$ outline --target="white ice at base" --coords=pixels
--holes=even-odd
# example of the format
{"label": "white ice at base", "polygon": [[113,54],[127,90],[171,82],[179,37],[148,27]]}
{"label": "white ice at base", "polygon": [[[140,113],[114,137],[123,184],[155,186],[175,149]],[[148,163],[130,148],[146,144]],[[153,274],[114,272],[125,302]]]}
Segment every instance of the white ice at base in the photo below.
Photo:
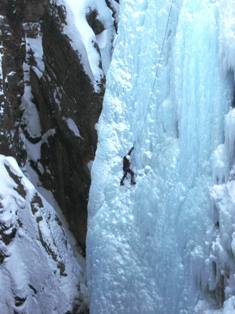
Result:
{"label": "white ice at base", "polygon": [[[90,297],[90,309],[92,314],[192,314],[199,301],[204,299],[210,280],[214,280],[212,274],[210,257],[214,234],[214,222],[211,213],[213,205],[211,190],[217,178],[219,184],[228,179],[233,155],[234,127],[233,112],[229,112],[233,96],[233,85],[232,60],[223,40],[229,27],[225,20],[229,10],[233,4],[233,0],[215,1],[208,0],[148,1],[122,0],[120,8],[119,31],[111,65],[107,78],[107,86],[103,109],[98,126],[99,142],[95,160],[92,167],[92,182],[89,201],[89,225],[87,243],[87,268]],[[124,187],[120,187],[120,179],[122,175],[122,158],[134,144],[135,148],[132,156],[133,166],[137,176],[137,185],[133,188],[127,178]],[[233,303],[232,298],[225,302],[223,313],[227,314]],[[211,308],[208,299],[200,314]],[[233,41],[229,47],[233,49]]]}

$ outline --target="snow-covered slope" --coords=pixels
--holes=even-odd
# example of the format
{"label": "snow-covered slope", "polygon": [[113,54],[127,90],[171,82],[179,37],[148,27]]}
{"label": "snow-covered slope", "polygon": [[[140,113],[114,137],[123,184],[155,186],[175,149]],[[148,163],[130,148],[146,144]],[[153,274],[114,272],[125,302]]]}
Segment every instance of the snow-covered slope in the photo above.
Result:
{"label": "snow-covered slope", "polygon": [[[192,314],[197,304],[197,313],[203,313],[208,309],[222,308],[224,301],[234,295],[234,257],[233,222],[234,200],[233,181],[224,183],[232,178],[229,173],[234,161],[234,112],[228,113],[233,102],[234,86],[234,0],[226,0],[140,1],[124,0],[120,4],[119,31],[108,77],[104,105],[98,126],[99,141],[95,161],[92,168],[92,183],[89,202],[89,219],[87,271],[89,280],[91,314],[157,314]],[[133,187],[127,179],[124,187],[120,186],[122,171],[122,158],[134,144],[132,163],[137,176],[137,184]],[[233,298],[225,302],[225,313],[235,313]]]}
{"label": "snow-covered slope", "polygon": [[82,271],[83,265],[82,259],[76,256],[71,244],[71,237],[55,210],[35,189],[28,179],[23,175],[16,162],[13,158],[7,157],[0,155],[0,162],[1,185],[0,194],[0,305],[1,313],[7,314],[14,313],[24,313],[63,314],[81,306],[81,300],[84,299],[84,284]]}

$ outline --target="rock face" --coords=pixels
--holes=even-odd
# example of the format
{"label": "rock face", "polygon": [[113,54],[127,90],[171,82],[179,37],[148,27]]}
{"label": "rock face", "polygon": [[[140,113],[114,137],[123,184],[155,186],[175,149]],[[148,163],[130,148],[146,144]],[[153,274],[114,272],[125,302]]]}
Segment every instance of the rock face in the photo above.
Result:
{"label": "rock face", "polygon": [[85,251],[86,226],[87,222],[87,201],[90,182],[90,175],[89,166],[94,157],[97,139],[95,125],[101,111],[105,82],[105,77],[102,65],[102,54],[97,37],[106,32],[115,32],[117,9],[117,1],[104,3],[109,13],[107,27],[102,20],[102,15],[95,6],[88,3],[86,10],[86,21],[94,37],[92,52],[100,56],[99,65],[102,74],[95,87],[84,66],[84,55],[81,41],[81,51],[75,51],[73,41],[63,29],[70,27],[71,22],[68,18],[66,3],[59,1],[29,1],[14,0],[1,2],[0,8],[1,20],[1,32],[0,36],[2,61],[1,98],[1,124],[0,153],[14,156],[35,185],[40,185],[53,192],[56,199],[63,211],[81,249]]}
{"label": "rock face", "polygon": [[[97,137],[95,126],[101,111],[105,85],[105,76],[112,52],[112,41],[117,28],[118,1],[93,0],[85,1],[82,9],[87,38],[77,26],[74,19],[70,0],[1,0],[0,5],[0,161],[1,172],[4,176],[0,191],[0,309],[5,313],[32,313],[32,307],[35,313],[86,313],[83,273],[83,260],[72,248],[73,239],[65,225],[67,223],[76,240],[76,250],[85,256],[85,247],[87,223],[87,205],[90,182],[90,170],[96,149]],[[62,211],[67,222],[60,218],[57,211],[58,206]],[[19,270],[19,278],[15,273],[14,264]]]}

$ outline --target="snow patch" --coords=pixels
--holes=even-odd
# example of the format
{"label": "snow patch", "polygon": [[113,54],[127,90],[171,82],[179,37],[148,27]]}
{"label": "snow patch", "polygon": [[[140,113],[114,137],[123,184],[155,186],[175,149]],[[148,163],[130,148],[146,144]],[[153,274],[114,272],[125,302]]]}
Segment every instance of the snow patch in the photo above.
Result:
{"label": "snow patch", "polygon": [[[22,121],[28,132],[31,137],[36,138],[40,137],[41,135],[41,126],[38,111],[34,102],[33,103],[33,98],[32,94],[31,87],[30,85],[25,85],[24,92],[21,102],[22,103],[21,107],[23,111]],[[28,68],[26,65],[25,69],[25,73],[28,73]]]}
{"label": "snow patch", "polygon": [[[41,78],[45,70],[45,66],[43,58],[44,54],[43,52],[42,37],[40,29],[41,28],[40,24],[36,23],[24,23],[23,26],[26,33],[26,39],[25,37],[26,43],[26,53],[30,54],[34,54],[33,55],[36,62],[36,66],[33,67],[37,74],[39,78]],[[27,35],[27,32],[32,29],[37,30],[37,34],[36,37],[31,37]]]}
{"label": "snow patch", "polygon": [[82,138],[79,130],[76,124],[73,119],[69,118],[64,118],[64,119],[66,123],[68,128],[71,130],[75,137],[77,137]]}
{"label": "snow patch", "polygon": [[[22,97],[22,101],[21,108],[23,111],[22,119],[23,125],[26,129],[30,137],[35,138],[40,138],[41,134],[41,127],[40,120],[38,112],[36,105],[33,101],[33,97],[30,84],[30,69],[33,68],[35,72],[39,79],[42,77],[45,68],[43,60],[43,56],[42,37],[40,31],[40,24],[36,23],[23,24],[26,35],[25,39],[26,43],[26,59],[23,66],[24,72],[24,93]],[[35,38],[28,36],[26,33],[33,30],[36,32]],[[31,57],[33,56],[36,62],[36,66],[31,66]]]}

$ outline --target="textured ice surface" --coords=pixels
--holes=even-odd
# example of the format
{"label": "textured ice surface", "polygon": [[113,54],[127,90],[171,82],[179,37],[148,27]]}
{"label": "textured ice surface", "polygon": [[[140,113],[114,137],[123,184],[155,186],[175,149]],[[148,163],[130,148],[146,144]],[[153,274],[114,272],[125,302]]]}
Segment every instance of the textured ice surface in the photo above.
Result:
{"label": "textured ice surface", "polygon": [[[88,249],[87,256],[91,314],[157,314],[192,314],[195,306],[203,296],[200,292],[208,290],[208,282],[211,278],[211,244],[213,240],[213,220],[211,216],[212,201],[210,191],[217,177],[220,182],[228,173],[228,149],[218,145],[224,145],[225,123],[234,125],[232,112],[225,117],[232,102],[232,87],[233,75],[231,71],[232,53],[227,55],[224,40],[229,24],[226,17],[234,1],[188,0],[181,1],[123,0],[120,7],[119,31],[111,65],[107,79],[107,87],[103,109],[98,126],[99,142],[95,160],[92,168],[92,181],[89,204],[89,227],[87,243]],[[134,144],[135,148],[132,158],[133,166],[137,175],[137,185],[133,188],[127,180],[124,187],[120,187],[120,179],[122,175],[122,158]],[[234,145],[234,136],[232,132],[228,139]],[[231,308],[232,300],[225,305]]]}

